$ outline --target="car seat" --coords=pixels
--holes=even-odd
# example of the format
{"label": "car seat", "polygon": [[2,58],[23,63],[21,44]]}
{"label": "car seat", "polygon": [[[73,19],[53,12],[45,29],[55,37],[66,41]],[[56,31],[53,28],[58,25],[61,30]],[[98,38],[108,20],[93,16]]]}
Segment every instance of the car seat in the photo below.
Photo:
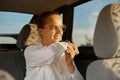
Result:
{"label": "car seat", "polygon": [[37,25],[32,23],[28,24],[26,24],[22,29],[19,35],[18,36],[17,41],[17,45],[19,49],[24,50],[27,46],[32,45],[34,45],[40,42],[41,38],[39,34],[37,29]]}
{"label": "car seat", "polygon": [[38,32],[37,29],[37,25],[35,24],[27,24],[24,26],[23,27],[18,36],[17,41],[17,45],[19,49],[19,50],[2,51],[0,51],[0,72],[1,70],[0,75],[0,80],[5,80],[7,79],[12,80],[10,79],[15,80],[24,80],[25,74],[25,69],[26,65],[25,67],[24,51],[25,48],[30,45],[34,45],[40,41],[40,37]]}
{"label": "car seat", "polygon": [[94,47],[95,55],[100,59],[98,60],[97,60],[89,64],[89,66],[87,68],[86,76],[86,80],[120,80],[120,4],[110,4],[106,6],[101,10],[101,11],[98,17],[98,18],[94,34],[94,38],[93,43],[94,41],[93,49]]}

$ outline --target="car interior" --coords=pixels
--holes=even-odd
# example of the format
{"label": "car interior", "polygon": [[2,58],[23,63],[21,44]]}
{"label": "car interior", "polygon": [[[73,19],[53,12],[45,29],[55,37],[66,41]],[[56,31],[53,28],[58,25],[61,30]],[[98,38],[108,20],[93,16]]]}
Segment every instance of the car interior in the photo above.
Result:
{"label": "car interior", "polygon": [[[24,49],[29,45],[38,43],[40,39],[39,33],[37,31],[37,27],[35,24],[37,23],[39,15],[44,12],[52,10],[57,11],[61,13],[63,17],[63,23],[69,26],[64,33],[62,40],[64,41],[69,39],[72,43],[72,39],[73,19],[73,14],[72,16],[74,10],[73,7],[77,5],[81,5],[88,2],[93,1],[91,0],[50,0],[52,1],[46,0],[35,0],[37,1],[29,0],[17,0],[19,1],[14,0],[10,1],[11,0],[1,0],[0,5],[0,11],[16,12],[28,14],[33,14],[33,16],[30,22],[26,23],[22,28],[18,34],[0,34],[0,37],[11,37],[15,39],[16,39],[16,44],[0,44],[0,74],[2,69],[4,71],[5,71],[13,77],[14,78],[10,80],[24,80],[25,74],[26,68],[25,70],[26,65],[25,64],[24,53]],[[120,68],[119,56],[120,48],[119,43],[120,45],[119,35],[119,31],[120,27],[119,23],[120,13],[120,4],[113,4],[113,3],[103,7],[98,16],[97,21],[95,26],[93,43],[94,42],[92,47],[90,46],[78,46],[80,53],[79,55],[75,56],[74,60],[77,67],[80,72],[84,78],[86,80],[119,80],[120,78],[120,73],[119,66]],[[0,80],[7,80],[7,77],[5,73],[2,73],[0,76]],[[48,8],[47,4],[48,5],[50,6]]]}

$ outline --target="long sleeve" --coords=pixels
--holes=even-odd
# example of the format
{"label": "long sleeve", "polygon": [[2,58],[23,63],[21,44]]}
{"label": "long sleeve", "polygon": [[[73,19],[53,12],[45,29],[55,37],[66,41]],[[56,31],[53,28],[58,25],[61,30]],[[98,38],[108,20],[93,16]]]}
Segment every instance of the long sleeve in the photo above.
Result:
{"label": "long sleeve", "polygon": [[73,74],[71,74],[72,78],[72,80],[84,80],[81,74],[77,71]]}
{"label": "long sleeve", "polygon": [[65,44],[66,45],[65,43],[53,43],[55,44],[51,44],[50,46],[43,46],[40,44],[39,44],[35,46],[30,46],[26,48],[24,55],[25,55],[26,63],[27,66],[35,66],[44,64],[48,64],[52,63],[55,57],[56,56],[61,55],[63,52],[64,54],[64,52],[66,48]]}
{"label": "long sleeve", "polygon": [[73,80],[84,80],[83,76],[81,75],[77,68],[75,64],[74,63],[75,70],[74,74],[71,74]]}
{"label": "long sleeve", "polygon": [[26,48],[24,55],[25,55],[26,65],[26,75],[24,79],[25,80],[83,80],[82,77],[77,70],[77,67],[74,74],[72,76],[70,73],[67,66],[65,59],[65,55],[64,53],[67,48],[67,43],[65,42],[61,42],[59,43],[54,43],[48,46],[43,46],[40,44],[39,44],[35,46],[30,46]]}

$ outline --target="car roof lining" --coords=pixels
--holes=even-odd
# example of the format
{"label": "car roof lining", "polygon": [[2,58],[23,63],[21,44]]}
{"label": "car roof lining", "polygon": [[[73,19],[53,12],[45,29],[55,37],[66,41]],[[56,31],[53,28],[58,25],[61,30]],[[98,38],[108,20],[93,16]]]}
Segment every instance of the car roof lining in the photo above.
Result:
{"label": "car roof lining", "polygon": [[62,6],[67,5],[71,5],[72,3],[81,2],[81,3],[89,1],[90,0],[1,0],[0,3],[0,11],[5,11],[14,12],[18,12],[25,13],[34,14],[38,15],[46,11],[54,10]]}

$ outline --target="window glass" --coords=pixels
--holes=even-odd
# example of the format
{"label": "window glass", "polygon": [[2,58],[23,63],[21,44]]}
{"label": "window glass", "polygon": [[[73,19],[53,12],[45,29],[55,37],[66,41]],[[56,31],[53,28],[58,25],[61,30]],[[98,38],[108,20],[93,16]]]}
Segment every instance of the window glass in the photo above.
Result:
{"label": "window glass", "polygon": [[0,37],[0,44],[16,44],[16,39],[15,39],[11,37]]}
{"label": "window glass", "polygon": [[31,19],[33,15],[20,13],[6,12],[0,12],[0,34],[15,34],[20,32],[20,31],[23,26],[24,25],[30,22]]}
{"label": "window glass", "polygon": [[[30,22],[30,21],[33,16],[34,15],[20,13],[6,12],[0,12],[0,35],[6,34],[10,34],[8,35],[13,34],[18,34],[24,25]],[[7,43],[10,44],[15,44],[16,42],[16,40],[14,38],[10,37],[0,37],[0,44],[4,44],[2,43],[7,44]]]}
{"label": "window glass", "polygon": [[96,23],[99,12],[101,11],[103,7],[111,3],[120,3],[120,0],[94,0],[90,1],[86,3],[75,7],[74,10],[73,30],[72,39],[73,37],[73,42],[79,46],[92,46],[93,44],[93,36]]}

